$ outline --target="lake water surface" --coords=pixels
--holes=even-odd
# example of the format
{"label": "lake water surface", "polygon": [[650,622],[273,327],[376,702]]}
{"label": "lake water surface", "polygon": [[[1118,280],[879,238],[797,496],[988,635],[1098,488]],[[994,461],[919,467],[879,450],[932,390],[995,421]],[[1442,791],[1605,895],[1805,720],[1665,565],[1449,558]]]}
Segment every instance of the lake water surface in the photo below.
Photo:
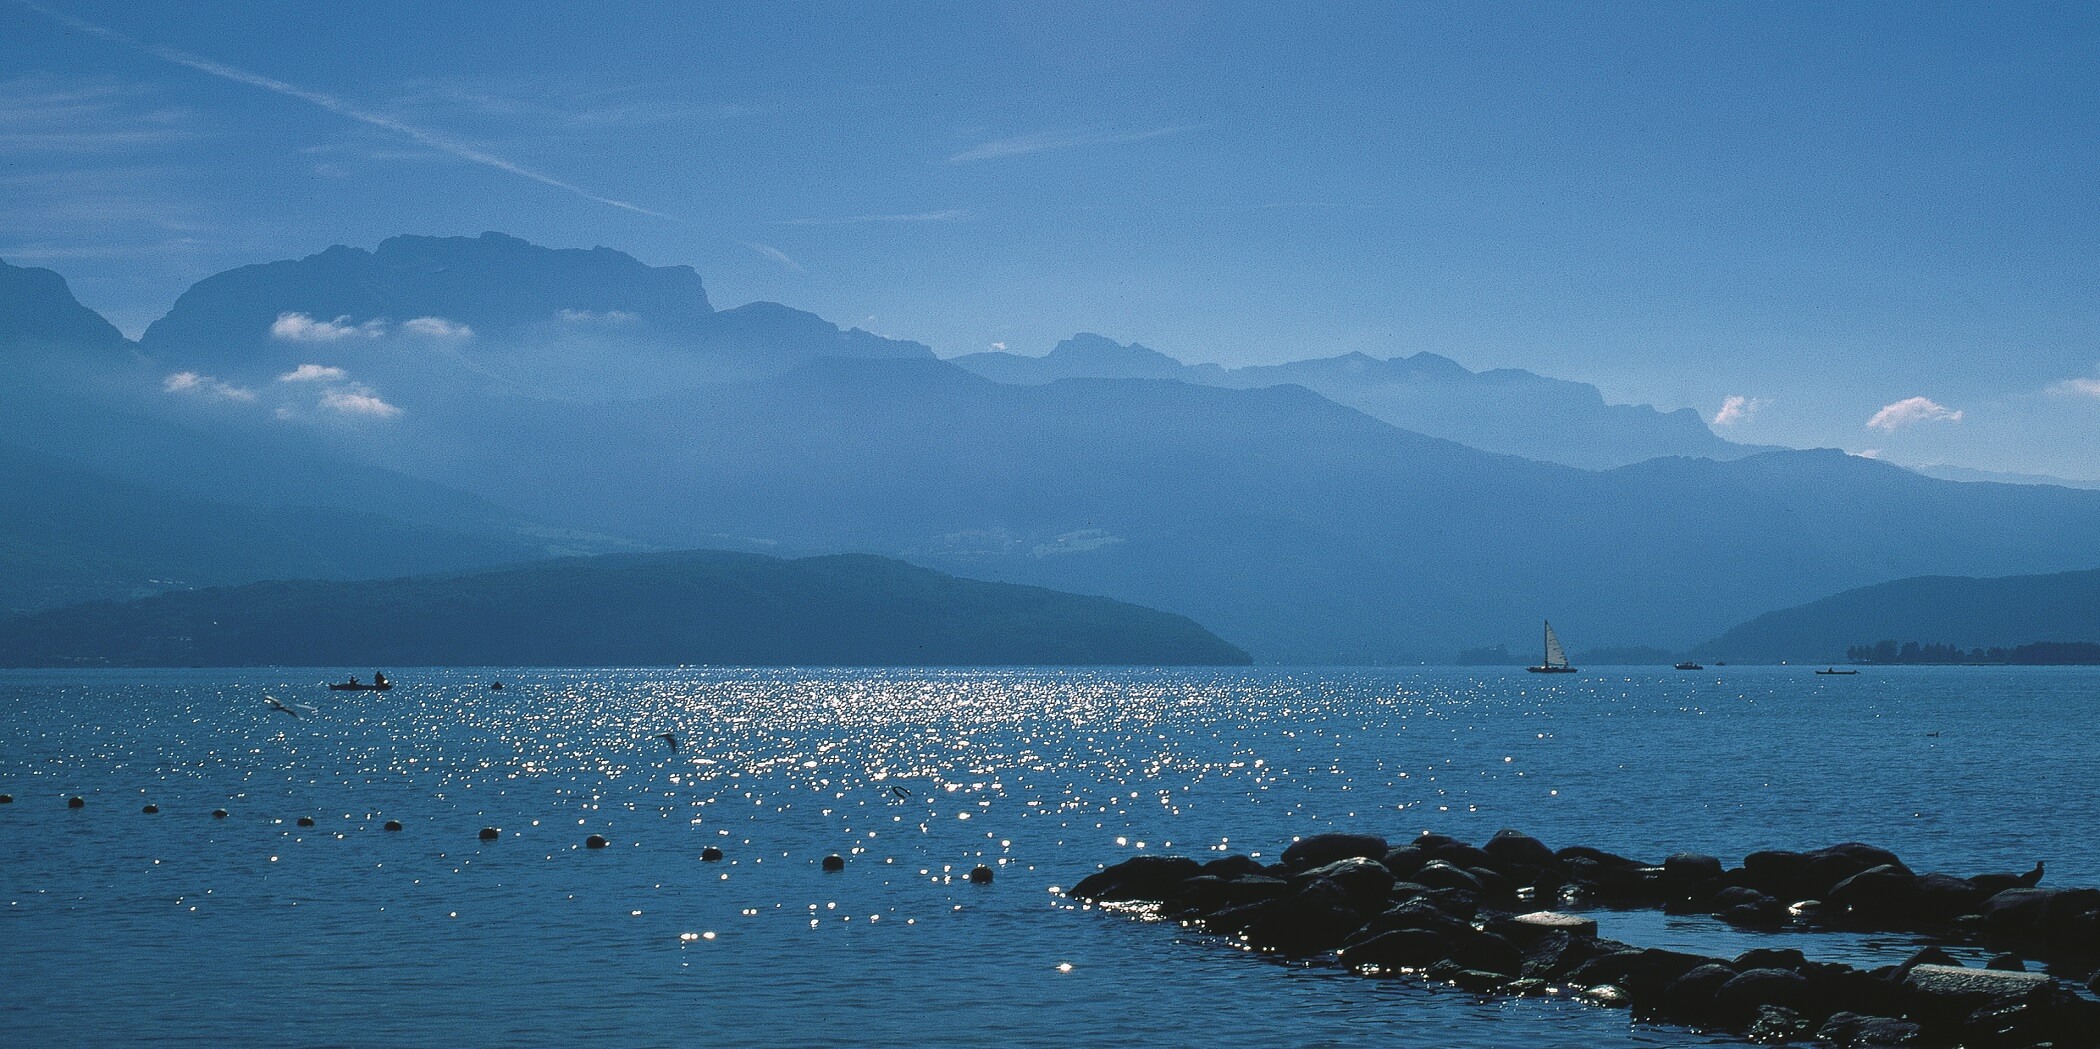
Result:
{"label": "lake water surface", "polygon": [[[1554,678],[1479,669],[988,670],[387,670],[400,684],[389,694],[325,692],[323,670],[0,671],[0,873],[0,1043],[503,1044],[571,1037],[621,1045],[1402,1045],[1475,1047],[1726,1044],[1569,1001],[1485,1001],[1455,990],[1270,962],[1182,929],[1076,907],[1053,890],[1134,852],[1278,854],[1294,835],[1341,827],[1406,839],[1428,828],[1479,842],[1503,827],[1651,859],[1689,848],[1737,862],[1749,850],[1862,840],[1894,849],[1918,871],[2025,870],[2046,858],[2051,885],[2100,883],[2100,669],[1896,668],[1817,678],[1804,667],[1719,668],[1698,672],[1616,668]],[[1605,936],[1725,954],[1764,944],[1861,965],[1901,959],[1918,942],[1902,936],[1766,936],[1649,912],[1601,913]],[[265,694],[315,708],[300,720],[268,710]],[[978,862],[998,869],[990,887],[963,881]],[[831,852],[849,859],[839,874],[818,868]]]}

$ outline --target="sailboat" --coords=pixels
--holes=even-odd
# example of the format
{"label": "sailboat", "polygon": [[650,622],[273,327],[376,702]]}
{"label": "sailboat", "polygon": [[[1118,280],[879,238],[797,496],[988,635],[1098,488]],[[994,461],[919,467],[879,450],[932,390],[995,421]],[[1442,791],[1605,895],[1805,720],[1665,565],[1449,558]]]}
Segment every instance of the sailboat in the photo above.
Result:
{"label": "sailboat", "polygon": [[1527,671],[1535,673],[1574,673],[1577,669],[1570,666],[1564,649],[1549,622],[1544,622],[1544,657],[1541,665],[1528,667]]}

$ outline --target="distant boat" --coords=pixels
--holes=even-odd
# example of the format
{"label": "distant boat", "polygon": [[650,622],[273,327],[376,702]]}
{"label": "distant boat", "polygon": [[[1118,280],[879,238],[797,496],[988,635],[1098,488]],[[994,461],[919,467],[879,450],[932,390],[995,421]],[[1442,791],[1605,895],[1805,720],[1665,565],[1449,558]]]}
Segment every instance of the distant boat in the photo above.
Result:
{"label": "distant boat", "polygon": [[1686,661],[1674,664],[1674,669],[1682,671],[1696,671],[1706,669],[1698,663]]}
{"label": "distant boat", "polygon": [[1856,675],[1860,672],[1855,669],[1838,669],[1834,668],[1829,668],[1816,670],[1814,673],[1818,675],[1830,675],[1841,676]]}
{"label": "distant boat", "polygon": [[1535,673],[1574,673],[1577,669],[1570,666],[1564,649],[1549,622],[1544,622],[1544,657],[1541,665],[1528,667],[1527,671]]}
{"label": "distant boat", "polygon": [[387,691],[393,687],[393,682],[387,679],[383,673],[375,673],[373,683],[363,683],[353,676],[349,681],[340,683],[328,683],[327,688],[333,691]]}

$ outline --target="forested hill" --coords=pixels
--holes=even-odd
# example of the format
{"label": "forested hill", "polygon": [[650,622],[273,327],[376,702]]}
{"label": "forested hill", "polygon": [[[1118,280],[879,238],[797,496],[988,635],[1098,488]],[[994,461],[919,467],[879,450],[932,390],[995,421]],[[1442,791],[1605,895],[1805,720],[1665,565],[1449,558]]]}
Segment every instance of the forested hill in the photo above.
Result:
{"label": "forested hill", "polygon": [[599,665],[1213,665],[1249,663],[1248,655],[1187,618],[1117,601],[1033,587],[967,580],[877,556],[839,555],[790,560],[740,553],[698,551],[568,558],[474,573],[361,582],[287,581],[169,593],[133,601],[84,604],[0,620],[0,665],[594,666]]}
{"label": "forested hill", "polygon": [[1908,639],[1967,650],[2017,647],[2039,642],[2100,642],[2100,570],[1989,578],[1938,576],[1915,577],[1849,590],[1810,603],[1765,614],[1740,625],[1697,649],[1700,658],[1753,662],[1801,661],[1828,662],[1846,658],[1848,648],[1887,639]]}

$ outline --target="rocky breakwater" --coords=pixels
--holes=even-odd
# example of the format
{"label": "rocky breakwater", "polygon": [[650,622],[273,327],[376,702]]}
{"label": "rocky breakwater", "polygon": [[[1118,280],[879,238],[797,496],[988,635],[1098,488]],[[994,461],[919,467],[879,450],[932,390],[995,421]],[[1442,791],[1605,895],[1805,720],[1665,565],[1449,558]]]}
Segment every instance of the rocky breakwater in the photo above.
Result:
{"label": "rocky breakwater", "polygon": [[[1630,1007],[1637,1019],[1741,1034],[1766,1043],[1817,1040],[1842,1046],[1911,1045],[2100,1047],[2100,1004],[2052,975],[2026,972],[2020,956],[2053,962],[2060,973],[2088,974],[2100,940],[2100,891],[2038,889],[2039,875],[1918,876],[1887,851],[1853,843],[1810,852],[1759,852],[1732,869],[1715,857],[1683,852],[1651,865],[1581,845],[1553,850],[1536,839],[1507,829],[1480,846],[1429,833],[1396,848],[1375,835],[1321,834],[1295,841],[1273,865],[1242,854],[1209,860],[1145,854],[1100,870],[1071,888],[1073,898],[1156,915],[1214,933],[1250,950],[1327,961],[1368,976],[1419,976],[1480,993],[1526,995],[1570,992],[1599,1005]],[[1594,919],[1547,908],[1574,903],[1713,914],[1732,924],[1774,931],[1835,926],[1901,929],[1990,944],[2009,953],[1984,968],[1966,968],[1939,948],[1928,948],[1902,964],[1870,970],[1808,960],[1798,949],[1760,948],[1730,959],[1648,948],[1601,938]]]}

